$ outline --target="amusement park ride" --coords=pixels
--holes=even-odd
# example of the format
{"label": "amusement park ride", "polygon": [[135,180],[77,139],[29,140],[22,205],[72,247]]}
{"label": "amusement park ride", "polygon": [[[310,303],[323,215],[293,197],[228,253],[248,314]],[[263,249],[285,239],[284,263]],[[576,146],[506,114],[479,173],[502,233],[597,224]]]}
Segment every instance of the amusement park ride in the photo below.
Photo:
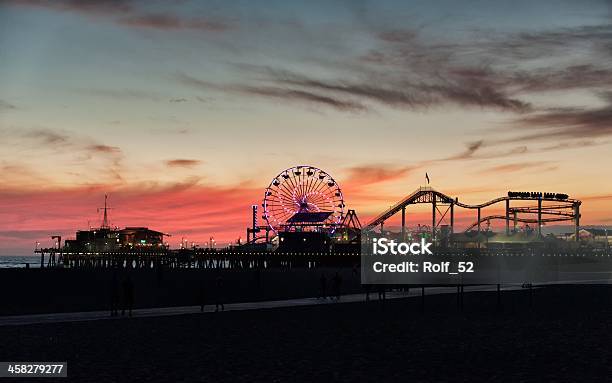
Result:
{"label": "amusement park ride", "polygon": [[[431,223],[431,234],[434,241],[436,234],[442,223],[447,222],[451,235],[454,231],[455,221],[455,207],[476,210],[477,216],[476,221],[466,228],[464,232],[468,232],[475,228],[480,234],[482,223],[488,223],[492,220],[505,220],[505,232],[507,236],[517,231],[518,222],[536,224],[537,235],[541,236],[541,229],[544,223],[553,222],[570,221],[574,222],[576,238],[578,237],[581,201],[569,199],[567,194],[534,192],[508,192],[507,196],[497,198],[481,204],[471,205],[459,202],[458,198],[452,198],[430,187],[420,187],[412,193],[371,221],[364,229],[368,231],[380,226],[381,233],[384,229],[384,223],[391,217],[401,211],[402,238],[406,236],[406,210],[409,205],[429,203],[432,205]],[[505,214],[482,216],[481,212],[483,208],[492,206],[501,203],[505,204]],[[531,203],[536,205],[528,205],[510,206],[518,202],[523,203]],[[510,228],[510,222],[514,224],[511,232]]]}
{"label": "amusement park ride", "polygon": [[258,226],[258,205],[253,205],[252,210],[253,218],[252,227],[247,229],[247,243],[252,245],[258,242],[270,244],[275,240],[280,249],[287,249],[291,247],[307,248],[313,250],[329,249],[333,242],[346,242],[352,239],[356,244],[358,238],[357,233],[361,227],[354,211],[350,211],[345,214],[345,205],[342,192],[338,184],[330,174],[316,167],[302,165],[286,169],[274,177],[265,191],[262,206],[263,212],[261,217],[266,223]]}
{"label": "amusement park ride", "polygon": [[[535,240],[542,237],[542,226],[547,222],[573,221],[577,240],[580,221],[580,201],[571,199],[566,194],[533,192],[510,192],[505,196],[479,204],[467,204],[429,187],[420,187],[362,227],[354,210],[345,211],[345,204],[340,186],[327,172],[312,166],[295,166],[279,173],[265,190],[262,206],[264,225],[257,225],[258,206],[253,205],[253,226],[247,230],[248,243],[254,244],[258,241],[268,244],[274,243],[284,251],[290,251],[291,247],[312,249],[312,241],[318,243],[321,251],[331,251],[332,245],[346,243],[358,245],[361,234],[378,230],[383,233],[385,229],[385,222],[397,214],[401,213],[401,237],[404,241],[407,237],[406,213],[409,205],[422,204],[431,204],[431,223],[428,234],[436,245],[444,242],[438,236],[443,235],[451,239],[455,233],[455,215],[458,208],[475,211],[477,220],[464,229],[464,233],[474,233],[479,237],[485,225],[487,233],[492,219],[505,221],[505,237],[518,233],[518,223],[535,224]],[[500,205],[505,207],[504,214],[482,215],[482,209]]]}

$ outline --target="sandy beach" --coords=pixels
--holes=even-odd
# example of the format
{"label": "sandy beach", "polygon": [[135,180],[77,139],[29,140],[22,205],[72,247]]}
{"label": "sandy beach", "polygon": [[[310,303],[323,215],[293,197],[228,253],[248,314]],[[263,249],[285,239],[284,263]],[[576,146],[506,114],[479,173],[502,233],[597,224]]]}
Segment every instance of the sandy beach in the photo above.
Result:
{"label": "sandy beach", "polygon": [[424,312],[419,298],[397,299],[383,304],[377,301],[252,311],[197,314],[172,317],[144,318],[7,327],[0,328],[0,337],[3,341],[0,360],[68,361],[69,380],[82,382],[105,381],[157,382],[270,381],[497,381],[507,382],[526,381],[609,381],[612,371],[609,361],[612,356],[611,340],[612,288],[595,286],[567,286],[534,289],[533,304],[530,308],[528,291],[503,292],[501,310],[494,292],[466,293],[463,311],[458,310],[454,294],[426,297]]}

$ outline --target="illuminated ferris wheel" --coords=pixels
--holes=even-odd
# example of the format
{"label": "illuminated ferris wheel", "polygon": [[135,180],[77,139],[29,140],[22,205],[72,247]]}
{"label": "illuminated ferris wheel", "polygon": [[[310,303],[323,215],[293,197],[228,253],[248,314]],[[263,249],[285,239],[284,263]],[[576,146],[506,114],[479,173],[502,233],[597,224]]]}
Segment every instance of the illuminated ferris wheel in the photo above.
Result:
{"label": "illuminated ferris wheel", "polygon": [[296,221],[296,217],[310,217],[301,219],[316,221],[318,216],[321,226],[333,232],[336,226],[341,222],[344,212],[344,202],[341,189],[333,178],[323,170],[310,166],[296,166],[283,171],[274,178],[266,189],[263,204],[263,217],[271,229],[276,232],[287,223]]}

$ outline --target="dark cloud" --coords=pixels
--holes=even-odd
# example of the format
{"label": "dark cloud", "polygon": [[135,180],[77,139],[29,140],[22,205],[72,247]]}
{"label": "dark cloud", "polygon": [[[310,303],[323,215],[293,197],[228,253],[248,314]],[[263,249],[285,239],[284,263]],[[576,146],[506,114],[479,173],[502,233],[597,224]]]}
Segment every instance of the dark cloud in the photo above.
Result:
{"label": "dark cloud", "polygon": [[395,78],[384,75],[375,75],[371,76],[373,80],[362,82],[347,80],[329,80],[325,81],[311,78],[285,70],[277,70],[270,68],[255,68],[268,76],[268,80],[275,83],[311,91],[323,91],[331,94],[377,102],[389,106],[398,108],[415,109],[446,103],[470,107],[493,108],[518,112],[524,112],[531,108],[530,104],[511,97],[502,90],[495,89],[495,85],[484,80],[478,80],[473,76],[466,78],[445,79],[441,78],[433,79],[427,83],[425,75],[419,82],[412,82],[407,78]]}
{"label": "dark cloud", "polygon": [[87,150],[94,153],[111,154],[119,154],[121,153],[121,149],[119,147],[100,144],[95,144],[97,145],[91,145],[87,147]]}
{"label": "dark cloud", "polygon": [[3,0],[1,4],[28,6],[45,8],[57,10],[90,14],[120,14],[133,11],[133,5],[135,2],[131,0]]}
{"label": "dark cloud", "polygon": [[610,100],[610,92],[601,96],[608,101],[607,105],[597,108],[551,108],[544,111],[520,118],[514,122],[520,131],[531,130],[532,132],[508,139],[507,141],[542,140],[561,139],[588,139],[603,138],[612,135],[612,100]]}
{"label": "dark cloud", "polygon": [[483,108],[494,108],[508,111],[519,112],[526,112],[532,109],[531,103],[508,96],[507,92],[492,85],[486,83],[486,81],[473,81],[471,82],[464,82],[452,84],[434,85],[424,86],[424,89],[435,96],[441,101],[451,102],[463,106],[477,106]]}
{"label": "dark cloud", "polygon": [[210,89],[219,90],[223,90],[224,87],[222,85],[218,85],[214,83],[200,79],[182,72],[178,72],[175,76],[176,80],[181,84],[203,89],[206,90]]}
{"label": "dark cloud", "polygon": [[466,160],[475,160],[492,159],[517,155],[521,155],[526,153],[530,150],[525,146],[519,146],[501,151],[498,147],[491,150],[482,152],[482,149],[488,146],[494,147],[495,143],[490,143],[483,140],[479,140],[477,141],[466,143],[466,149],[463,151],[454,155],[444,158],[432,161],[432,162]]}
{"label": "dark cloud", "polygon": [[179,73],[175,76],[180,83],[204,90],[211,90],[260,96],[273,99],[295,102],[305,102],[309,104],[315,104],[327,106],[342,111],[360,111],[367,110],[365,106],[355,101],[326,95],[319,92],[296,89],[290,87],[270,86],[263,86],[231,84],[217,84],[202,80],[183,73]]}
{"label": "dark cloud", "polygon": [[[612,39],[612,24],[581,26],[531,32],[524,32],[497,36],[489,31],[493,36],[485,41],[477,41],[482,48],[496,55],[519,60],[523,60],[561,55],[566,55],[572,51],[567,48],[579,46],[584,49],[593,50],[603,55],[610,56],[610,43]],[[479,32],[486,34],[487,30]]]}
{"label": "dark cloud", "polygon": [[35,129],[27,129],[21,130],[16,134],[19,136],[37,141],[41,144],[46,145],[51,145],[56,146],[70,143],[71,139],[69,135],[65,133],[56,131],[51,129],[43,128],[37,128]]}
{"label": "dark cloud", "polygon": [[591,64],[581,64],[558,68],[547,68],[535,70],[530,72],[524,71],[518,71],[512,75],[507,81],[521,87],[523,91],[533,92],[578,89],[599,88],[612,86],[612,67],[602,67]]}
{"label": "dark cloud", "polygon": [[545,146],[539,149],[539,151],[552,151],[569,149],[580,148],[602,145],[605,142],[599,142],[592,140],[583,140],[579,141],[570,141],[562,142],[551,145]]}
{"label": "dark cloud", "polygon": [[[287,95],[287,100],[311,102],[312,97],[348,107],[336,108],[340,110],[370,109],[376,104],[407,110],[425,109],[441,105],[448,105],[466,108],[494,109],[512,113],[529,114],[543,111],[526,96],[534,93],[572,89],[597,90],[612,85],[612,66],[609,59],[612,51],[612,24],[571,28],[561,28],[529,33],[505,33],[482,30],[474,30],[474,38],[466,39],[447,38],[443,40],[424,37],[419,28],[384,30],[366,27],[376,40],[372,48],[356,57],[335,61],[325,58],[317,58],[313,61],[336,75],[316,76],[289,71],[281,67],[276,68],[242,64],[237,67],[246,78],[239,84],[211,84],[204,80],[196,80],[199,84],[213,90],[226,91],[230,88],[259,96],[278,98]],[[568,61],[567,57],[573,53],[576,60]],[[182,82],[194,84],[194,79],[187,81],[183,77]],[[542,60],[533,62],[529,59]]]}
{"label": "dark cloud", "polygon": [[173,160],[169,160],[165,161],[165,164],[170,167],[183,167],[190,168],[198,165],[202,163],[202,161],[193,159],[171,159]]}
{"label": "dark cloud", "polygon": [[[320,80],[281,71],[267,70],[272,81],[289,83],[294,86],[319,89],[366,99],[401,108],[416,108],[433,106],[444,103],[466,107],[477,107],[521,113],[536,112],[540,109],[525,100],[524,96],[530,93],[575,89],[599,89],[612,85],[612,66],[609,59],[612,52],[612,24],[560,29],[529,33],[499,33],[481,30],[473,40],[454,42],[450,39],[440,42],[430,38],[426,40],[422,38],[418,29],[379,31],[375,35],[381,43],[360,57],[366,67],[356,64],[344,66],[343,76],[356,77],[367,81],[340,79]],[[522,66],[528,58],[547,59],[547,65],[530,65],[528,70]],[[572,65],[567,65],[566,56],[581,52]]]}
{"label": "dark cloud", "polygon": [[444,159],[442,160],[447,161],[466,159],[472,158],[477,151],[483,146],[484,142],[483,140],[480,140],[472,142],[466,144],[467,147],[465,151],[462,152]]}
{"label": "dark cloud", "polygon": [[90,17],[107,18],[120,25],[135,28],[141,28],[161,30],[195,30],[211,32],[221,32],[229,29],[229,25],[223,21],[201,17],[183,17],[168,11],[156,13],[150,13],[145,10],[147,1],[123,0],[3,0],[0,4],[35,7],[50,9],[58,11],[79,13]]}
{"label": "dark cloud", "polygon": [[0,111],[7,110],[9,110],[16,109],[16,107],[14,105],[2,100],[0,100]]}
{"label": "dark cloud", "polygon": [[[520,135],[507,140],[487,139],[491,145],[532,140],[558,141],[544,148],[535,148],[534,151],[562,150],[585,145],[583,141],[612,135],[612,104],[609,93],[600,93],[612,85],[612,24],[562,28],[525,33],[505,33],[479,30],[472,41],[452,42],[423,42],[418,32],[414,30],[381,32],[377,36],[382,43],[364,56],[369,71],[375,72],[374,84],[393,84],[393,88],[408,92],[433,105],[445,102],[462,106],[478,106],[522,113],[520,117],[512,120],[515,129],[510,132],[521,131]],[[550,107],[555,101],[554,92],[573,90],[600,95],[607,105],[595,108],[578,107],[568,108]],[[549,105],[539,106],[527,101],[527,96],[551,93]],[[503,156],[528,152],[524,146],[508,152],[497,152],[491,156]],[[459,159],[475,156],[468,150],[448,159]],[[393,76],[379,75],[385,67]],[[582,144],[565,142],[582,138]],[[475,157],[482,158],[484,152]]]}
{"label": "dark cloud", "polygon": [[274,70],[268,67],[266,71],[269,75],[271,81],[288,86],[335,93],[377,101],[381,103],[397,106],[405,106],[412,107],[421,106],[429,104],[431,100],[409,92],[396,89],[392,87],[386,88],[381,86],[368,83],[356,83],[348,81],[323,81],[314,79],[287,71],[279,70]]}
{"label": "dark cloud", "polygon": [[175,15],[164,13],[152,14],[136,15],[119,19],[118,23],[132,27],[146,28],[164,30],[174,30],[187,29],[207,31],[217,32],[224,31],[230,27],[226,24],[219,21],[197,18],[183,19]]}
{"label": "dark cloud", "polygon": [[289,101],[294,101],[311,103],[323,105],[331,107],[341,111],[360,111],[367,110],[365,106],[357,102],[350,100],[337,98],[330,96],[305,90],[281,88],[282,87],[248,86],[241,86],[233,88],[244,93],[282,100]]}
{"label": "dark cloud", "polygon": [[[102,173],[106,173],[110,178],[119,182],[124,182],[121,174],[123,170],[123,154],[119,147],[111,146],[101,143],[91,137],[85,136],[72,132],[47,128],[21,128],[17,129],[0,129],[0,135],[3,142],[7,142],[9,146],[15,146],[21,149],[30,149],[40,153],[49,151],[56,154],[60,155],[68,153],[76,160],[80,162],[91,160],[97,155],[102,158],[104,164],[100,171]],[[92,173],[94,170],[94,164],[92,164]],[[13,170],[18,169],[13,167]]]}

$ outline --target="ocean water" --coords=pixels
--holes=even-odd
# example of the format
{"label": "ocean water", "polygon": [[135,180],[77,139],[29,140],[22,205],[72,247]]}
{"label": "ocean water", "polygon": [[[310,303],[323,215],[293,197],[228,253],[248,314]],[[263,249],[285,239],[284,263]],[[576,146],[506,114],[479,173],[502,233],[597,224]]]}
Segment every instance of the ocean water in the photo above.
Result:
{"label": "ocean water", "polygon": [[0,268],[25,268],[28,263],[30,268],[40,268],[40,256],[0,256]]}

